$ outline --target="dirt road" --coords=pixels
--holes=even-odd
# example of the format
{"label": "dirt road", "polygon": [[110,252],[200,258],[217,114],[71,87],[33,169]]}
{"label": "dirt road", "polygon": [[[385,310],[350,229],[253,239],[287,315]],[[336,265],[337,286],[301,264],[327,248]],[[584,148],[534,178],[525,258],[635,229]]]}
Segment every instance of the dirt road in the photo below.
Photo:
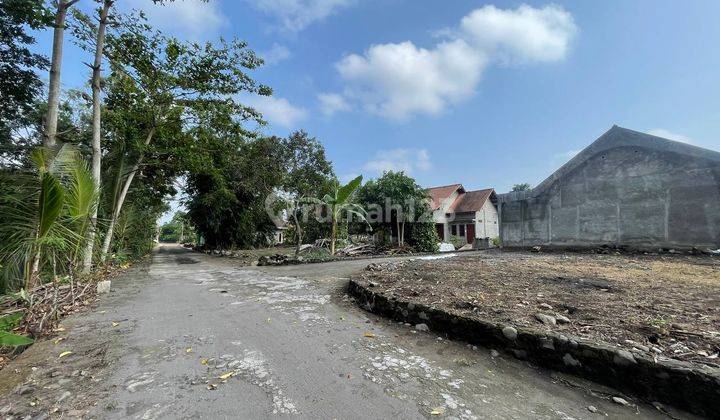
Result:
{"label": "dirt road", "polygon": [[33,346],[0,373],[0,415],[19,418],[72,416],[99,418],[315,418],[328,419],[383,418],[597,418],[606,413],[612,418],[657,418],[661,414],[650,405],[623,406],[610,400],[616,393],[601,386],[570,377],[544,371],[486,349],[474,349],[413,327],[380,319],[355,307],[343,293],[348,275],[368,264],[365,260],[273,268],[235,267],[232,260],[192,253],[175,246],[161,246],[148,267],[135,269],[113,283],[113,291],[89,311],[66,320],[58,341],[46,340]]}

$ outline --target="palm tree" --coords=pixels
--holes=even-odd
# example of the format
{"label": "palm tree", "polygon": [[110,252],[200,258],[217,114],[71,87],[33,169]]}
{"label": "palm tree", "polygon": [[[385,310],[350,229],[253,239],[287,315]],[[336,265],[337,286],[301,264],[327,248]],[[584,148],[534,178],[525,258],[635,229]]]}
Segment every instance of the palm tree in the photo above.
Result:
{"label": "palm tree", "polygon": [[337,230],[338,222],[343,213],[356,215],[363,221],[367,223],[365,210],[358,204],[350,202],[350,199],[355,190],[359,187],[362,181],[362,176],[358,176],[347,184],[343,186],[336,185],[332,194],[327,194],[322,198],[321,203],[329,209],[332,224],[330,253],[334,256],[337,234]]}
{"label": "palm tree", "polygon": [[39,148],[33,151],[31,158],[33,169],[30,173],[14,174],[6,182],[0,196],[0,212],[2,219],[0,226],[0,262],[4,269],[5,288],[12,287],[14,282],[22,278],[26,291],[38,285],[43,266],[48,263],[52,265],[53,274],[57,274],[58,262],[64,271],[72,272],[82,258],[84,239],[89,223],[89,217],[97,206],[98,196],[92,177],[86,163],[71,145],[63,145],[57,152],[48,148]]}

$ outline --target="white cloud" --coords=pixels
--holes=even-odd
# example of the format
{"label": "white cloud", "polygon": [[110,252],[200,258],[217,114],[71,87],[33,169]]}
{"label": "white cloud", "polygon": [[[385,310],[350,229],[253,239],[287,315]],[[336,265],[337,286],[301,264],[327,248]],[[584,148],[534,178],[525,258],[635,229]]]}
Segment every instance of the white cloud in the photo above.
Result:
{"label": "white cloud", "polygon": [[368,111],[391,119],[402,120],[413,114],[437,115],[449,106],[465,100],[474,94],[485,68],[492,62],[547,62],[561,60],[567,55],[570,43],[577,31],[571,15],[558,6],[552,5],[539,9],[524,5],[514,10],[500,10],[491,5],[474,10],[462,19],[459,29],[442,31],[449,39],[438,43],[430,48],[422,48],[409,41],[398,43],[373,45],[361,55],[353,54],[345,57],[336,64],[337,71],[346,84],[344,91],[346,97],[358,102]]}
{"label": "white cloud", "polygon": [[313,23],[322,20],[342,8],[351,5],[356,0],[256,0],[252,2],[256,8],[265,13],[273,15],[280,21],[281,27],[287,31],[296,32],[301,30]]}
{"label": "white cloud", "polygon": [[247,96],[243,101],[260,112],[266,120],[270,122],[286,128],[296,128],[296,124],[306,119],[308,115],[308,111],[304,108],[294,106],[285,98],[263,96]]}
{"label": "white cloud", "polygon": [[197,0],[186,0],[170,2],[163,5],[154,3],[149,0],[130,0],[126,2],[119,2],[126,4],[131,8],[143,10],[151,23],[165,32],[169,32],[187,39],[196,40],[202,40],[215,37],[222,28],[228,25],[228,21],[220,7],[220,2],[216,1],[204,2]]}
{"label": "white cloud", "polygon": [[658,128],[648,131],[648,135],[649,134],[667,139],[685,143],[692,144],[694,143],[694,140],[688,136],[670,131],[665,129]]}
{"label": "white cloud", "polygon": [[291,57],[292,54],[288,48],[280,44],[274,43],[272,47],[268,50],[259,54],[264,60],[267,65],[273,65],[283,61]]}
{"label": "white cloud", "polygon": [[363,166],[363,170],[375,174],[381,174],[386,171],[403,171],[408,174],[418,171],[426,171],[430,169],[431,165],[428,151],[424,149],[400,149],[385,150],[379,151],[373,160],[366,162]]}
{"label": "white cloud", "polygon": [[349,111],[351,108],[348,102],[342,95],[333,93],[321,93],[317,95],[318,100],[320,103],[320,108],[323,114],[327,116],[331,116],[340,111]]}
{"label": "white cloud", "polygon": [[571,41],[577,31],[572,16],[558,5],[550,5],[539,9],[526,5],[522,5],[514,10],[505,10],[499,9],[492,5],[488,5],[473,11],[461,19],[461,29],[470,41],[479,48],[489,53],[499,53],[521,61],[531,61],[548,62],[560,60],[566,56]]}

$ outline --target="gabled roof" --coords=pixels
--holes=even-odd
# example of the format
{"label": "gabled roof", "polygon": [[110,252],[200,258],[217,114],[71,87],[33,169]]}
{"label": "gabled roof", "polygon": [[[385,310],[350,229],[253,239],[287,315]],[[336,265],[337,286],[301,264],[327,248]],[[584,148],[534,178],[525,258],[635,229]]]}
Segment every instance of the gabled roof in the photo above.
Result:
{"label": "gabled roof", "polygon": [[465,193],[458,196],[454,203],[449,207],[448,212],[453,213],[480,211],[487,201],[494,193],[494,189],[490,188],[491,189],[485,189],[474,191],[468,191]]}
{"label": "gabled roof", "polygon": [[463,192],[465,190],[461,184],[451,184],[451,185],[429,188],[428,187],[427,192],[431,200],[431,206],[433,211],[439,209],[444,201],[449,198],[452,193],[459,189]]}
{"label": "gabled roof", "polygon": [[[523,197],[529,197],[536,196],[553,185],[557,181],[597,154],[614,148],[632,146],[661,151],[673,152],[690,157],[708,159],[720,162],[720,153],[685,143],[679,142],[613,125],[610,129],[566,163],[531,191],[524,193]],[[521,197],[514,197],[510,199],[517,199]],[[507,196],[514,195],[510,192]]]}

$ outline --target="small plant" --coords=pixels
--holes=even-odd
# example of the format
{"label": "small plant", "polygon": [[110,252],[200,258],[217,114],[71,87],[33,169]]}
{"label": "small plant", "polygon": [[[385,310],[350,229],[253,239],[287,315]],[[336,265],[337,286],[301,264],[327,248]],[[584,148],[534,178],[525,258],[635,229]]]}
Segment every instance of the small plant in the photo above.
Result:
{"label": "small plant", "polygon": [[465,238],[464,238],[460,236],[450,236],[449,241],[455,248],[455,249],[459,249],[460,248],[466,244]]}
{"label": "small plant", "polygon": [[30,338],[22,335],[12,333],[11,331],[20,324],[23,316],[23,312],[18,312],[0,317],[0,346],[7,347],[14,347],[32,344],[35,341]]}
{"label": "small plant", "polygon": [[501,242],[500,237],[493,237],[491,240],[492,245],[495,247],[499,247],[501,244]]}

